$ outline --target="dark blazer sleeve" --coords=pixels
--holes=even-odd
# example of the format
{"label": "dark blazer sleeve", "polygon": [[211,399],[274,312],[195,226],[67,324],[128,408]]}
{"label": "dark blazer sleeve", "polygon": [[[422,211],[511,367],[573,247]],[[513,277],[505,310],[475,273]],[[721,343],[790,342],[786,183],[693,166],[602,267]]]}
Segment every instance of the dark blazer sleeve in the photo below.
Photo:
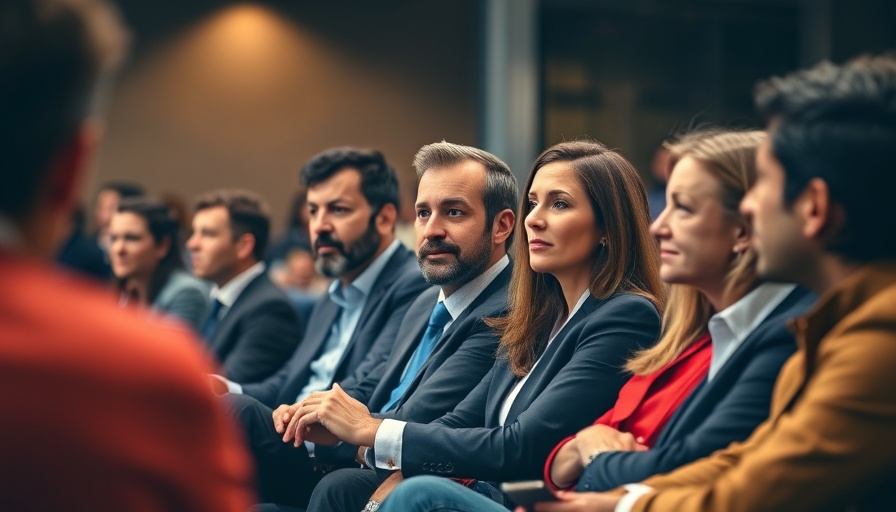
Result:
{"label": "dark blazer sleeve", "polygon": [[280,297],[276,295],[257,302],[243,312],[239,324],[240,331],[238,340],[234,344],[234,349],[227,355],[222,363],[223,375],[234,382],[251,383],[263,380],[275,373],[293,353],[302,336],[302,330],[298,316],[286,297]]}
{"label": "dark blazer sleeve", "polygon": [[[553,343],[558,344],[550,360],[538,363],[548,365],[542,370],[553,374],[546,386],[515,419],[502,426],[486,427],[484,412],[489,394],[495,391],[490,384],[501,382],[510,370],[505,362],[499,361],[486,378],[453,412],[431,424],[408,423],[404,429],[401,468],[405,477],[427,473],[495,481],[502,481],[540,478],[542,465],[552,447],[564,437],[582,428],[613,405],[620,388],[629,377],[622,369],[631,351],[654,344],[659,331],[659,316],[653,305],[645,299],[631,295],[623,295],[610,300],[565,334],[561,333]],[[554,374],[553,365],[559,365]]]}
{"label": "dark blazer sleeve", "polygon": [[665,473],[705,456],[734,442],[746,439],[758,425],[768,417],[773,388],[781,367],[795,350],[793,335],[786,328],[781,319],[773,325],[768,325],[766,331],[751,350],[751,354],[737,363],[743,365],[738,378],[728,384],[730,391],[718,402],[699,404],[697,411],[688,411],[690,415],[698,414],[706,418],[696,429],[688,429],[686,434],[645,452],[610,452],[601,454],[584,470],[577,485],[577,491],[606,491],[628,483],[639,482],[653,475]]}

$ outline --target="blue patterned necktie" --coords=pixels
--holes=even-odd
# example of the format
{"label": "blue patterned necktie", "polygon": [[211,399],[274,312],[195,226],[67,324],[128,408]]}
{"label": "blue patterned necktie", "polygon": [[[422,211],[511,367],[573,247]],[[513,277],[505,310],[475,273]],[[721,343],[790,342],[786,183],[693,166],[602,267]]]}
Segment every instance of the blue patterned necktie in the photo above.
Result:
{"label": "blue patterned necktie", "polygon": [[211,304],[209,315],[202,330],[202,334],[205,340],[209,341],[217,325],[219,315],[223,305],[218,299],[214,299]]}
{"label": "blue patterned necktie", "polygon": [[420,343],[414,352],[398,385],[391,393],[389,401],[382,407],[381,412],[385,412],[394,408],[407,390],[421,368],[432,352],[443,331],[446,324],[451,320],[451,316],[443,302],[438,302],[431,314],[427,328]]}

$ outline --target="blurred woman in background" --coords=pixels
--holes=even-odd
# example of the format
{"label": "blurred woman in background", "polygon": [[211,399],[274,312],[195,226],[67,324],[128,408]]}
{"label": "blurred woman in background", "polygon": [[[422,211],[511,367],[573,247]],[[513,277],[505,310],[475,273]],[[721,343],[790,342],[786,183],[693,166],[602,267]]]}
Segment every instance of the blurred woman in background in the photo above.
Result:
{"label": "blurred woman in background", "polygon": [[184,271],[181,247],[178,242],[179,225],[165,204],[145,197],[123,199],[112,217],[109,226],[110,247],[109,254],[122,305],[135,303],[150,306],[154,311],[181,320],[197,331],[209,307],[208,285]]}

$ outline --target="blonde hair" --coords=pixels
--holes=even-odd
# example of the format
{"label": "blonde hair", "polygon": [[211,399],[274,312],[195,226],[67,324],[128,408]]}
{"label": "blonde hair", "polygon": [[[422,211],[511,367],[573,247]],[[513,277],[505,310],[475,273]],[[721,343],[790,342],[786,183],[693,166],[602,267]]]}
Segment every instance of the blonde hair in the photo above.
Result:
{"label": "blonde hair", "polygon": [[[634,167],[621,155],[596,142],[577,141],[558,144],[544,151],[532,165],[524,191],[528,192],[539,169],[549,163],[567,162],[586,190],[594,213],[595,229],[605,233],[607,245],[594,247],[589,288],[592,295],[604,299],[623,291],[647,297],[662,311],[664,290],[659,275],[659,258],[655,243],[649,233],[649,211],[643,183]],[[498,354],[507,359],[515,375],[522,376],[528,373],[547,344],[550,332],[559,315],[569,313],[560,285],[552,275],[533,271],[530,267],[528,245],[521,243],[514,245],[515,263],[509,289],[509,313],[506,317],[487,319],[487,324],[502,332]],[[529,211],[528,197],[524,193],[517,219],[517,231],[525,234],[525,218]]]}
{"label": "blonde hair", "polygon": [[[737,209],[743,196],[756,180],[755,153],[766,133],[759,131],[737,131],[706,130],[687,134],[676,142],[664,144],[670,153],[670,169],[687,156],[702,164],[705,170],[709,171],[720,184],[721,200],[726,216],[735,221],[743,220]],[[649,375],[671,363],[685,351],[705,330],[710,318],[714,312],[711,304],[703,294],[691,286],[680,284],[669,285],[669,297],[663,320],[663,328],[661,337],[657,344],[636,354],[627,364],[627,369],[638,375]],[[756,285],[756,255],[751,247],[732,258],[729,271],[725,278],[724,296],[730,299],[739,298]]]}

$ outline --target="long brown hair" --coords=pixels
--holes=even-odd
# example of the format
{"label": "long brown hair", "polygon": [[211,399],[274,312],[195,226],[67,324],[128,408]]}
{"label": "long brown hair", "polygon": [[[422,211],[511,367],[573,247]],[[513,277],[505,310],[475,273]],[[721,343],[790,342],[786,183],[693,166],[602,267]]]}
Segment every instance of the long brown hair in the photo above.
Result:
{"label": "long brown hair", "polygon": [[[529,173],[517,219],[517,231],[525,234],[525,218],[530,211],[527,196],[535,175],[543,166],[555,162],[567,162],[587,192],[595,219],[595,228],[605,234],[607,246],[595,246],[594,251],[589,290],[597,298],[605,299],[619,292],[629,292],[649,298],[661,311],[663,306],[663,287],[659,277],[659,261],[657,248],[649,232],[650,216],[643,182],[634,168],[624,157],[600,143],[588,141],[559,143],[544,151],[536,160]],[[559,316],[569,314],[559,282],[550,274],[534,272],[530,267],[528,244],[523,242],[514,245],[515,264],[509,290],[510,311],[507,317],[487,320],[489,324],[502,332],[499,354],[507,359],[513,372],[520,377],[529,372],[546,346],[552,328]]]}
{"label": "long brown hair", "polygon": [[[721,201],[727,218],[738,220],[742,219],[738,211],[740,200],[756,180],[755,152],[765,135],[762,131],[739,132],[716,130],[705,130],[685,135],[676,142],[664,145],[670,152],[670,164],[674,171],[674,165],[685,157],[690,157],[698,161],[720,183]],[[663,333],[657,344],[636,354],[627,364],[628,369],[637,375],[648,375],[671,363],[705,331],[710,318],[715,312],[707,298],[695,288],[681,284],[674,284],[669,287],[669,298],[663,320]],[[755,271],[756,257],[754,250],[750,248],[737,256],[733,252],[729,271],[726,276],[724,294],[732,302],[745,294],[757,284]]]}

